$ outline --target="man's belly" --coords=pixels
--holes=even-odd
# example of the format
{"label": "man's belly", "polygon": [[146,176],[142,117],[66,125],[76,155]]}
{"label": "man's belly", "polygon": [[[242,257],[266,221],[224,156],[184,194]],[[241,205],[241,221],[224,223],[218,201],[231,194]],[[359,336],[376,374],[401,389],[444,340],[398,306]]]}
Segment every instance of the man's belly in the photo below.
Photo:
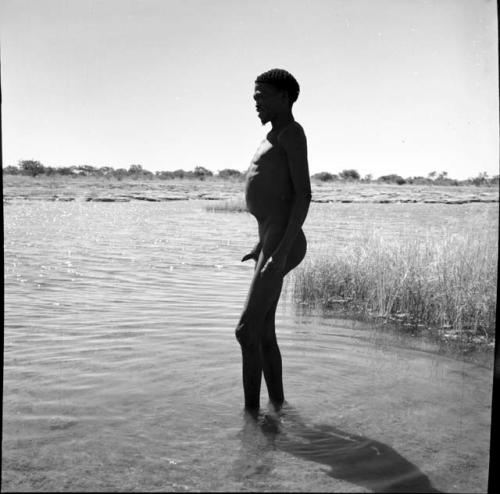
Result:
{"label": "man's belly", "polygon": [[281,217],[289,214],[292,195],[291,187],[288,183],[287,177],[281,176],[270,176],[263,171],[259,173],[258,167],[252,165],[247,174],[245,193],[246,202],[249,212],[257,218],[263,220],[271,216]]}
{"label": "man's belly", "polygon": [[289,194],[285,191],[281,191],[269,186],[270,184],[261,185],[254,181],[247,181],[245,198],[248,211],[259,221],[263,221],[270,217],[288,219],[290,208],[291,199]]}

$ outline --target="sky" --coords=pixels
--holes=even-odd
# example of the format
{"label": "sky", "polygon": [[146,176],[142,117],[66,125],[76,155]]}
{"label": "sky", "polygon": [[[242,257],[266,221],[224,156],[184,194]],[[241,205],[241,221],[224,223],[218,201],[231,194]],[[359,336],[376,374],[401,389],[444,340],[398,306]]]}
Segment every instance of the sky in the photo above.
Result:
{"label": "sky", "polygon": [[490,176],[499,174],[498,34],[496,4],[493,0],[241,0],[0,0],[0,48],[2,99],[3,167],[25,159],[39,160],[46,166],[84,165],[122,167],[138,164],[151,171],[185,169],[203,166],[215,172],[229,167],[245,172],[258,145],[270,129],[259,122],[252,99],[255,76],[274,67],[288,69],[298,80],[302,90],[294,108],[294,117],[306,129],[310,174],[355,169],[363,176],[395,173],[406,177],[446,171],[451,178],[465,179],[486,171]]}

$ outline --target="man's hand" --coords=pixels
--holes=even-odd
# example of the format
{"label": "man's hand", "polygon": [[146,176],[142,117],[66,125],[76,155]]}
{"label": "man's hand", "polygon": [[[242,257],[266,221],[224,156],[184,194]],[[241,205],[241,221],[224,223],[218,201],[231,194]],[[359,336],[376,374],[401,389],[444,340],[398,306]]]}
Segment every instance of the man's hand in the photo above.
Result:
{"label": "man's hand", "polygon": [[261,250],[262,249],[260,241],[259,241],[249,253],[244,256],[241,260],[241,262],[244,262],[250,259],[252,259],[256,262],[258,261]]}
{"label": "man's hand", "polygon": [[259,254],[255,251],[253,251],[242,257],[241,262],[244,262],[248,260],[252,259],[256,262],[257,262]]}
{"label": "man's hand", "polygon": [[286,256],[278,255],[272,255],[266,262],[260,272],[262,274],[266,272],[274,272],[279,274],[283,274],[285,270],[286,264],[286,260],[287,260]]}

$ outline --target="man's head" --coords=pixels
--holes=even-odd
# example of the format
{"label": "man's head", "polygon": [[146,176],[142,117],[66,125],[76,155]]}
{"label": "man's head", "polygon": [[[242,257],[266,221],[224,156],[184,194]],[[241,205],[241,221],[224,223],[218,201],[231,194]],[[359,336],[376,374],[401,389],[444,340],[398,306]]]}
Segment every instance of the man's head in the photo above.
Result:
{"label": "man's head", "polygon": [[255,82],[254,100],[256,101],[257,112],[263,124],[271,120],[277,113],[290,110],[293,104],[297,100],[300,90],[299,85],[293,75],[282,69],[272,69],[258,76]]}

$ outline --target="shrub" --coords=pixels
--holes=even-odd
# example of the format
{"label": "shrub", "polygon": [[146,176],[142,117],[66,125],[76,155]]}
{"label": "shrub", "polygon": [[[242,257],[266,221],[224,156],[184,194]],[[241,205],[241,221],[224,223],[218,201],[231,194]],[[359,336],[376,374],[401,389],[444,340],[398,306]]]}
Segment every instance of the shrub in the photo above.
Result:
{"label": "shrub", "polygon": [[340,174],[340,178],[344,180],[359,180],[360,176],[359,172],[353,169],[346,169],[348,170],[343,170]]}
{"label": "shrub", "polygon": [[115,170],[111,167],[107,166],[102,166],[104,167],[100,167],[97,171],[97,175],[107,177],[112,175],[114,171]]}
{"label": "shrub", "polygon": [[415,176],[417,177],[408,177],[405,179],[406,183],[410,184],[419,185],[429,185],[433,183],[431,179],[425,177],[419,176]]}
{"label": "shrub", "polygon": [[388,183],[395,183],[399,185],[402,185],[406,183],[406,180],[402,177],[396,174],[388,174],[390,175],[385,175],[378,178],[377,180],[381,182]]}
{"label": "shrub", "polygon": [[51,167],[45,167],[44,174],[48,176],[52,176],[57,174],[58,170],[57,168]]}
{"label": "shrub", "polygon": [[201,166],[197,166],[194,170],[193,174],[195,178],[202,180],[206,179],[205,178],[213,176],[213,173],[209,170]]}
{"label": "shrub", "polygon": [[155,171],[155,176],[160,179],[164,180],[165,179],[171,179],[175,178],[174,175],[174,173],[169,171],[157,171],[156,173]]}
{"label": "shrub", "polygon": [[187,172],[182,169],[178,169],[173,172],[172,171],[173,178],[189,178],[191,175],[192,177],[192,172]]}
{"label": "shrub", "polygon": [[333,181],[337,179],[338,179],[338,175],[332,174],[328,172],[320,172],[315,174],[310,178],[316,179],[322,181]]}
{"label": "shrub", "polygon": [[487,172],[483,172],[478,174],[478,176],[471,179],[469,179],[470,183],[477,186],[488,185],[489,185],[489,180]]}
{"label": "shrub", "polygon": [[144,170],[143,171],[142,165],[138,164],[132,164],[129,166],[128,173],[130,175],[139,175],[143,174]]}
{"label": "shrub", "polygon": [[44,167],[39,161],[31,160],[20,160],[19,163],[19,167],[22,171],[23,174],[32,176],[34,177],[44,172]]}
{"label": "shrub", "polygon": [[2,173],[8,175],[18,175],[21,171],[18,167],[10,165],[2,169]]}
{"label": "shrub", "polygon": [[123,168],[120,168],[113,171],[113,177],[119,179],[117,180],[121,180],[128,175],[128,171],[127,170]]}
{"label": "shrub", "polygon": [[239,179],[241,178],[243,174],[238,170],[234,169],[223,169],[218,172],[218,177],[222,178],[223,179]]}
{"label": "shrub", "polygon": [[495,175],[489,179],[489,184],[493,186],[499,186],[500,184],[500,177],[499,175]]}
{"label": "shrub", "polygon": [[76,172],[76,167],[74,166],[70,166],[72,167],[60,167],[56,169],[56,173],[65,176],[74,175]]}
{"label": "shrub", "polygon": [[93,166],[87,165],[81,165],[76,167],[76,170],[80,175],[89,176],[95,175],[97,171]]}

